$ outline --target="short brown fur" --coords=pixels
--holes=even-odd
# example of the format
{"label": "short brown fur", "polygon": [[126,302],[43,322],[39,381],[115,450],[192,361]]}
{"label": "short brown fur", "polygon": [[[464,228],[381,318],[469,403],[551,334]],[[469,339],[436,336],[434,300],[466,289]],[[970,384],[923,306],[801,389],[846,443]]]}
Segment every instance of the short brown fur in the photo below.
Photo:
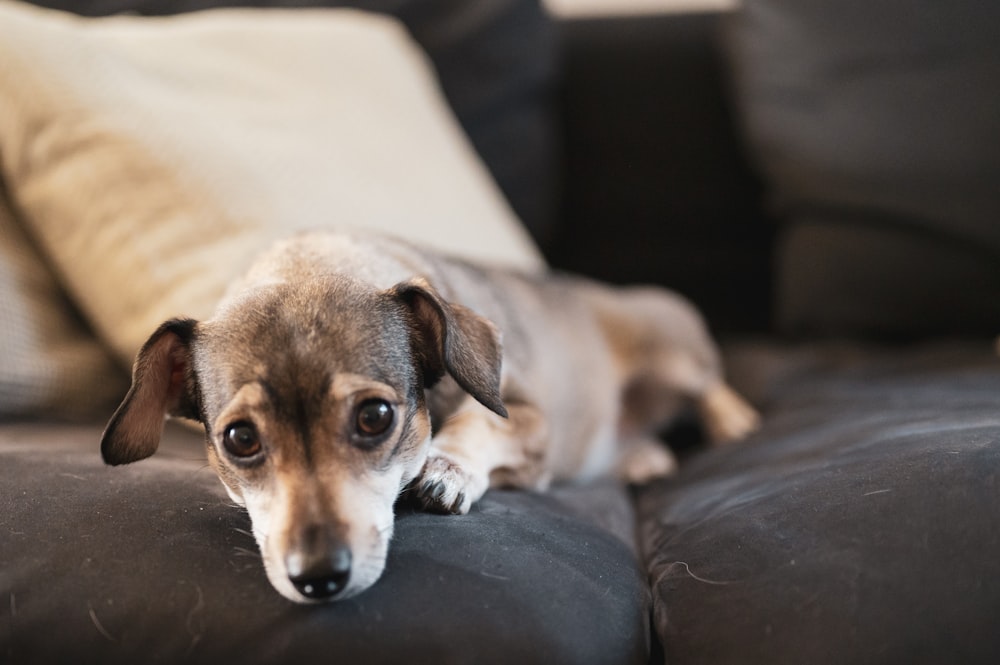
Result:
{"label": "short brown fur", "polygon": [[492,484],[543,489],[552,479],[576,480],[612,473],[632,482],[671,472],[674,458],[653,436],[684,405],[693,403],[715,440],[738,439],[757,426],[757,414],[724,383],[718,353],[695,309],[675,294],[659,289],[616,289],[565,276],[533,276],[468,265],[389,238],[339,233],[312,233],[282,241],[263,255],[230,291],[210,321],[171,320],[155,331],[136,358],[131,390],[106,427],[101,451],[109,465],[133,462],[155,453],[165,414],[198,419],[205,428],[209,460],[233,499],[247,507],[270,581],[285,597],[300,602],[348,597],[367,589],[381,575],[392,530],[393,503],[407,489],[429,510],[464,514]]}

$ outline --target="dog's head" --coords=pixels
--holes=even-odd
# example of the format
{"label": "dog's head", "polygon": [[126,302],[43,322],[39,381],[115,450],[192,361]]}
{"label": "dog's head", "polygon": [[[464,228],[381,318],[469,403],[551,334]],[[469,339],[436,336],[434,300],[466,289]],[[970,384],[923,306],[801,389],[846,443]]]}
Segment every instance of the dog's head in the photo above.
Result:
{"label": "dog's head", "polygon": [[497,328],[468,309],[445,302],[424,280],[415,280],[381,291],[343,277],[302,284],[279,283],[256,288],[232,300],[209,322],[177,319],[164,323],[143,346],[134,364],[132,386],[104,432],[101,450],[105,462],[116,465],[140,460],[156,452],[167,414],[199,420],[206,427],[208,458],[233,499],[247,508],[270,581],[286,598],[300,602],[349,597],[371,586],[381,575],[393,526],[393,505],[400,491],[421,471],[429,446],[431,427],[424,391],[447,373],[466,391],[495,412],[505,414],[499,393],[501,354]]}

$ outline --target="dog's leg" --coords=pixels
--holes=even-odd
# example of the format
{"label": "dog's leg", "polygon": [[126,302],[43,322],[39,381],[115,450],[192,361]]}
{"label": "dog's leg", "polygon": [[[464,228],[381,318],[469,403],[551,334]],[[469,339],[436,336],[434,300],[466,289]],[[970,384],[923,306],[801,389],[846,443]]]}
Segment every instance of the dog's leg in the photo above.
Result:
{"label": "dog's leg", "polygon": [[710,442],[714,444],[723,444],[741,439],[759,427],[760,417],[756,410],[731,388],[725,383],[720,381],[707,389],[698,398],[697,407]]}
{"label": "dog's leg", "polygon": [[678,464],[675,456],[665,443],[655,438],[638,438],[629,442],[622,442],[626,449],[618,465],[617,474],[620,479],[632,484],[644,484],[656,478],[664,477],[672,474],[676,471]]}
{"label": "dog's leg", "polygon": [[625,395],[625,431],[653,431],[667,422],[674,411],[667,407],[671,394],[693,400],[711,443],[725,443],[743,438],[759,426],[760,418],[757,412],[724,381],[720,354],[697,310],[684,299],[660,290],[637,288],[617,292],[618,299],[597,301],[609,340],[625,367],[632,368]]}
{"label": "dog's leg", "polygon": [[537,408],[528,404],[507,404],[508,418],[502,418],[470,398],[444,423],[432,442],[428,458],[419,477],[413,483],[412,490],[425,509],[437,512],[463,514],[493,485],[536,486],[543,482],[544,448],[546,433],[545,420]]}

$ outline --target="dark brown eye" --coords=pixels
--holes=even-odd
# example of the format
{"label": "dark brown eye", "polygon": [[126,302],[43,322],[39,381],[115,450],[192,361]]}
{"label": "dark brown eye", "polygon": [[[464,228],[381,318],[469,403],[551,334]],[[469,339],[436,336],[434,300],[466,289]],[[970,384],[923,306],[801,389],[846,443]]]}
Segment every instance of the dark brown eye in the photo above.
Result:
{"label": "dark brown eye", "polygon": [[227,451],[234,456],[240,458],[249,458],[258,454],[263,448],[255,428],[252,424],[244,422],[238,422],[227,427],[224,434],[223,443]]}
{"label": "dark brown eye", "polygon": [[382,399],[368,399],[361,403],[357,409],[356,422],[357,433],[365,437],[376,437],[383,434],[389,430],[393,423],[394,413],[392,405]]}

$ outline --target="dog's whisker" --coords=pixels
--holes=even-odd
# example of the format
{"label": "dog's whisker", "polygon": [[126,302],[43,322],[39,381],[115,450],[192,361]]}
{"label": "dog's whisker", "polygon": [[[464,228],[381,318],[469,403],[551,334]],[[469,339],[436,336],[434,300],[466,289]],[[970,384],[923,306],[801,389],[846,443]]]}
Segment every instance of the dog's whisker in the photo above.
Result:
{"label": "dog's whisker", "polygon": [[367,566],[381,565],[385,557],[373,554],[366,556],[355,563],[355,569],[361,569]]}

